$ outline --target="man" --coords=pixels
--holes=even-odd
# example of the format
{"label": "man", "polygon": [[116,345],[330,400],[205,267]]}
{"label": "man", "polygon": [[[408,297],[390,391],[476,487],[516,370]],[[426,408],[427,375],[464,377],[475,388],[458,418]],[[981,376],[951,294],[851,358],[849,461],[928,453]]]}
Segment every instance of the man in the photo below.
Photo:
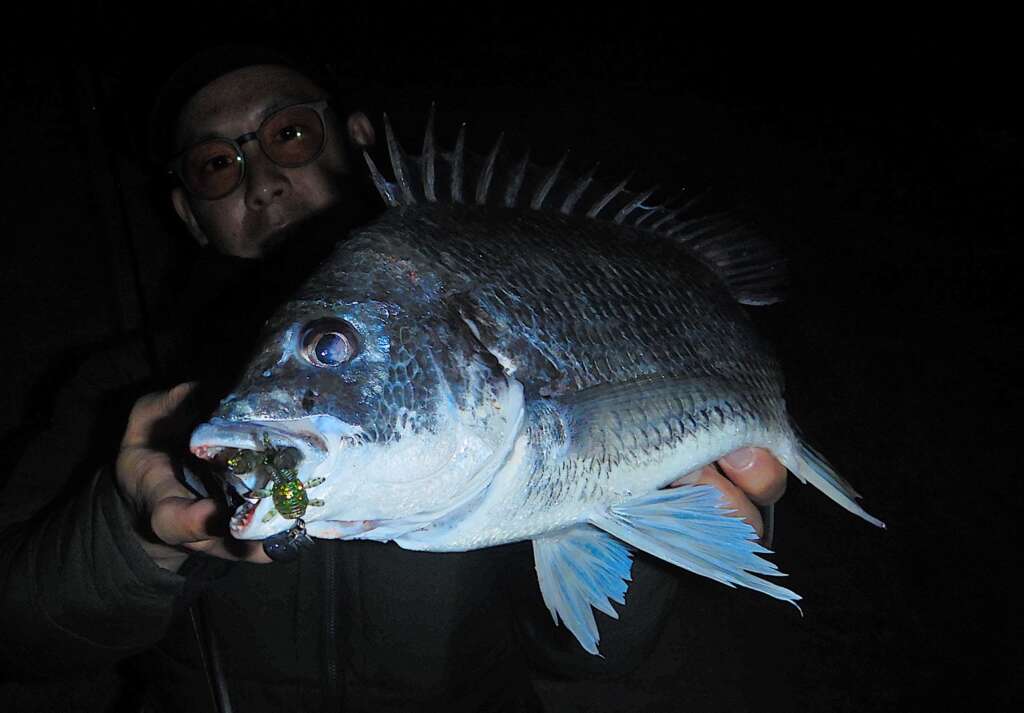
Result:
{"label": "man", "polygon": [[[2,638],[11,643],[4,666],[41,674],[82,664],[107,665],[135,654],[136,674],[147,682],[146,705],[153,710],[213,710],[213,698],[238,710],[434,710],[539,710],[539,703],[529,684],[531,662],[571,674],[619,672],[638,664],[650,649],[675,588],[675,575],[639,557],[623,618],[602,629],[602,660],[583,653],[563,628],[555,629],[541,606],[528,550],[515,545],[470,553],[424,554],[371,542],[320,541],[295,562],[269,565],[259,543],[236,542],[225,535],[226,516],[214,499],[198,499],[180,483],[178,459],[199,413],[193,382],[138,398],[128,416],[116,462],[64,499],[40,510],[41,480],[71,480],[59,472],[33,471],[32,457],[23,463],[3,501],[25,503],[18,520],[4,511],[0,568]],[[288,261],[316,217],[357,208],[350,180],[355,165],[345,145],[372,146],[375,132],[364,114],[340,114],[323,86],[293,60],[265,50],[233,48],[201,56],[176,75],[156,114],[174,117],[165,152],[181,182],[170,193],[174,209],[193,238],[206,247],[219,269],[243,257],[242,278]],[[786,473],[765,451],[744,449],[686,479],[718,486],[734,510],[762,532],[760,507],[771,504],[783,494]],[[218,361],[226,320],[204,340],[189,363],[196,371]],[[315,141],[292,156],[273,142],[310,138]],[[152,381],[137,364],[126,369],[125,384]]]}

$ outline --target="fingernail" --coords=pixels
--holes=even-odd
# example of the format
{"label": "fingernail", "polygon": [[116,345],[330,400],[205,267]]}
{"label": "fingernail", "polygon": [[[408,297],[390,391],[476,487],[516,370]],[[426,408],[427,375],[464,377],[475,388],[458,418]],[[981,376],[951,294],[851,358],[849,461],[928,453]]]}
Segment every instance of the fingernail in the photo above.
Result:
{"label": "fingernail", "polygon": [[737,450],[727,455],[723,459],[729,466],[735,470],[744,470],[750,468],[754,464],[756,455],[754,449],[748,447]]}
{"label": "fingernail", "polygon": [[700,476],[702,470],[698,470],[689,473],[674,481],[665,487],[673,488],[695,483]]}

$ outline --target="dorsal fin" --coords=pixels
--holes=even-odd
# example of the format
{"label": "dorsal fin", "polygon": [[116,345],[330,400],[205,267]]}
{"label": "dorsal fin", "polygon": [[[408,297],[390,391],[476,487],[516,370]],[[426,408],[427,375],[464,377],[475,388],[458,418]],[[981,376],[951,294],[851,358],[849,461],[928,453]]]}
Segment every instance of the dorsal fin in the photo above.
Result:
{"label": "dorsal fin", "polygon": [[785,280],[785,262],[775,248],[758,236],[750,226],[729,214],[706,214],[696,208],[708,193],[699,194],[678,206],[681,195],[655,205],[647,204],[658,188],[637,192],[627,189],[629,177],[612,187],[595,179],[597,165],[581,178],[565,169],[568,152],[548,170],[530,162],[529,150],[518,161],[503,155],[501,135],[488,155],[482,159],[465,151],[465,123],[461,127],[452,152],[439,151],[434,140],[434,108],[432,104],[420,156],[405,156],[385,115],[386,146],[395,182],[388,181],[364,151],[375,188],[389,207],[411,206],[420,203],[465,203],[468,190],[469,200],[480,206],[488,205],[548,212],[610,222],[641,233],[680,244],[703,261],[723,281],[735,299],[744,304],[761,305],[779,301]]}
{"label": "dorsal fin", "polygon": [[[616,215],[613,220],[618,224],[622,224],[627,216],[635,210],[657,190],[656,186],[637,196],[624,206]],[[638,225],[639,221],[633,224]]]}
{"label": "dorsal fin", "polygon": [[395,177],[405,203],[416,203],[409,180],[402,149],[395,137],[388,116],[384,114],[385,133],[389,156]]}
{"label": "dorsal fin", "polygon": [[487,161],[479,179],[476,197],[477,204],[484,205],[487,203],[488,194],[492,179],[493,179],[495,163],[500,150],[504,135],[502,132],[499,136],[487,159]]}
{"label": "dorsal fin", "polygon": [[519,162],[511,172],[510,177],[509,184],[505,193],[505,198],[504,205],[507,207],[513,207],[517,205],[518,196],[526,175],[526,172],[529,165],[529,151],[527,151]]}
{"label": "dorsal fin", "polygon": [[432,102],[428,118],[427,125],[424,137],[422,158],[424,169],[423,183],[425,198],[430,202],[437,202],[436,194],[435,181],[436,177],[434,135],[433,128],[435,113],[435,104]]}
{"label": "dorsal fin", "polygon": [[[648,220],[667,210],[668,200],[659,205],[653,206],[643,212],[643,214],[633,223],[634,227],[639,227]],[[651,194],[648,194],[644,199],[649,198],[652,193],[657,191],[657,187],[651,189]]]}
{"label": "dorsal fin", "polygon": [[572,214],[576,204],[593,181],[598,166],[596,165],[583,177],[575,185],[565,199],[561,207],[560,212],[564,214]]}
{"label": "dorsal fin", "polygon": [[538,211],[555,183],[561,170],[565,163],[568,156],[567,150],[558,163],[552,170],[548,176],[538,188],[531,202],[531,208]]}
{"label": "dorsal fin", "polygon": [[619,194],[623,192],[631,176],[627,176],[624,180],[596,201],[587,213],[587,217],[594,218],[598,216],[603,209],[607,206],[609,202]]}
{"label": "dorsal fin", "polygon": [[454,203],[463,203],[463,197],[464,151],[465,139],[465,123],[460,128],[452,158],[451,185],[451,196]]}
{"label": "dorsal fin", "polygon": [[371,178],[378,192],[381,197],[389,207],[398,207],[401,203],[393,191],[393,185],[386,180],[379,171],[375,163],[366,150],[364,148],[363,155],[371,174]]}

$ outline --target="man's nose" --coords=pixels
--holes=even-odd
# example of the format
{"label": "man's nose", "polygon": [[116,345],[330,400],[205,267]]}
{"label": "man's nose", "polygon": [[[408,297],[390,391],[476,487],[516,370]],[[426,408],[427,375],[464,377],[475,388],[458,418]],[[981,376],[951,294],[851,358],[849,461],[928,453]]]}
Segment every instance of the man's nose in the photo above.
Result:
{"label": "man's nose", "polygon": [[280,167],[268,158],[255,141],[246,150],[246,206],[252,210],[262,210],[272,203],[279,200],[288,195],[292,188],[284,168]]}

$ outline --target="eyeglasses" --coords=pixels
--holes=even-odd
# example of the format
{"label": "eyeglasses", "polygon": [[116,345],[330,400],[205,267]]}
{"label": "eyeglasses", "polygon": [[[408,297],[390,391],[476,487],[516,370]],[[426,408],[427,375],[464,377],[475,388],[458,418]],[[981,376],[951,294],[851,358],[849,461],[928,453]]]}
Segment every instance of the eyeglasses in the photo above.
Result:
{"label": "eyeglasses", "polygon": [[267,116],[256,131],[244,134],[233,140],[222,138],[207,139],[185,149],[168,161],[168,172],[177,176],[190,194],[205,200],[216,200],[232,193],[244,181],[246,161],[241,146],[256,139],[265,156],[279,167],[292,168],[303,166],[315,160],[322,153],[325,143],[325,125],[323,113],[330,101],[322,100],[287,106]]}

